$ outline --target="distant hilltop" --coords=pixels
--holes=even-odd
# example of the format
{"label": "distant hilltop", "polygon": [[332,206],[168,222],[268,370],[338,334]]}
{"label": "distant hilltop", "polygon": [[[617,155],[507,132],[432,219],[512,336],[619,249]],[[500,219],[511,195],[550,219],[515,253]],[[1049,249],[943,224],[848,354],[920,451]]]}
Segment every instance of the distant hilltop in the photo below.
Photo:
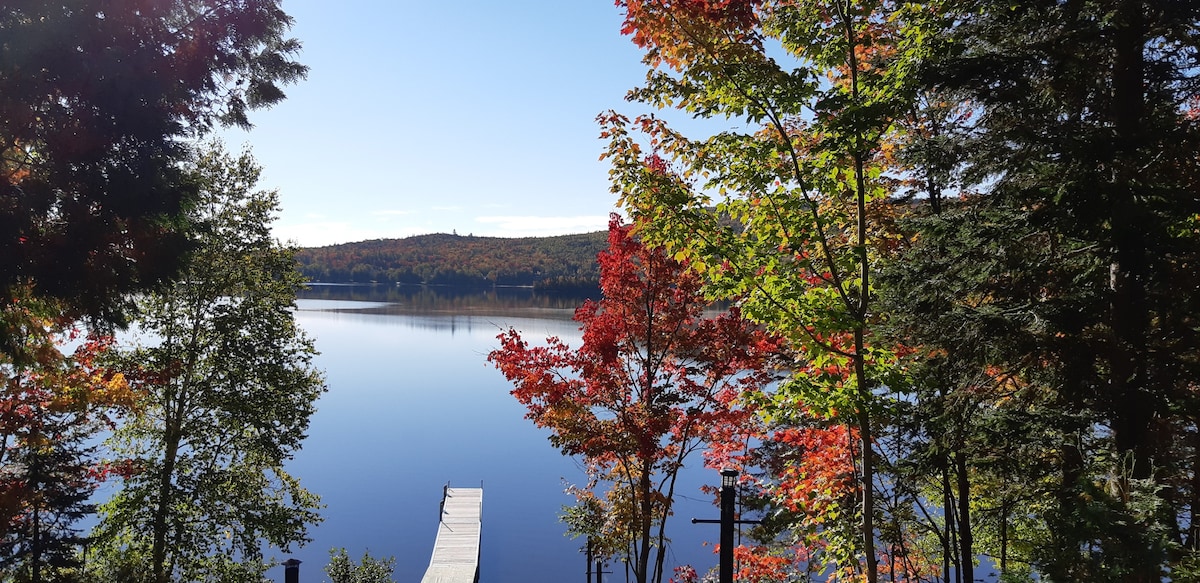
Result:
{"label": "distant hilltop", "polygon": [[599,273],[596,257],[598,252],[607,247],[607,230],[590,233],[547,237],[509,238],[465,236],[454,234],[430,234],[398,239],[380,239],[321,247],[299,249],[295,255],[301,271],[310,281],[329,283],[385,283],[470,286],[529,286],[545,289],[573,289],[598,287]]}

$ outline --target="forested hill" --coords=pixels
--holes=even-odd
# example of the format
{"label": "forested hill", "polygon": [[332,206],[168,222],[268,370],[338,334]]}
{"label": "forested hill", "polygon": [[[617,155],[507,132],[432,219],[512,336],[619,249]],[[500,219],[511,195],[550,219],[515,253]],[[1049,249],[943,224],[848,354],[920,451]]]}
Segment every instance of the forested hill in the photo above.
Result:
{"label": "forested hill", "polygon": [[394,282],[410,284],[480,285],[510,285],[561,288],[596,286],[599,278],[596,254],[607,246],[607,231],[593,233],[536,238],[506,238],[463,236],[447,234],[422,235],[401,239],[383,239],[298,250],[297,257],[301,272],[313,282],[341,283]]}

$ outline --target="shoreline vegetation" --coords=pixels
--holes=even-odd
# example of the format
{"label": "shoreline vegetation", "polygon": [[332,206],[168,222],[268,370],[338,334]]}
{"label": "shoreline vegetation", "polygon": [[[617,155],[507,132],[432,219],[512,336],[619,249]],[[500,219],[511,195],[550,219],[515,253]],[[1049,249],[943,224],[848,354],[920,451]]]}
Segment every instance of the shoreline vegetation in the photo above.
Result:
{"label": "shoreline vegetation", "polygon": [[423,235],[399,239],[379,239],[321,247],[297,249],[296,258],[300,271],[309,281],[333,284],[355,283],[360,284],[376,283],[410,286],[449,286],[483,288],[498,287],[530,287],[538,291],[589,292],[598,289],[599,273],[595,255],[606,246],[605,232],[548,237],[506,238],[450,234]]}

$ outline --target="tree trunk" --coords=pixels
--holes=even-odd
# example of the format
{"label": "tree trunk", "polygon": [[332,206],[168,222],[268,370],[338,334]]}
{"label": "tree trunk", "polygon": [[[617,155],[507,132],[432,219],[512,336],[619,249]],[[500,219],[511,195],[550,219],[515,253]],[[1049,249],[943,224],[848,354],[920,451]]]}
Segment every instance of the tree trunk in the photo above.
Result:
{"label": "tree trunk", "polygon": [[957,481],[958,499],[958,515],[957,519],[960,550],[960,566],[961,580],[965,583],[970,583],[974,582],[973,565],[974,552],[973,547],[973,539],[970,510],[970,484],[967,468],[966,456],[962,450],[963,446],[960,442],[954,456],[955,460]]}
{"label": "tree trunk", "polygon": [[640,498],[640,546],[638,550],[637,562],[635,573],[638,583],[649,583],[649,566],[651,534],[651,515],[653,503],[651,496],[651,482],[649,468],[645,466],[641,468],[642,474],[639,478],[637,494]]}
{"label": "tree trunk", "polygon": [[[1112,222],[1113,261],[1110,266],[1112,346],[1109,357],[1113,403],[1115,443],[1119,454],[1117,471],[1121,496],[1127,506],[1133,493],[1130,479],[1146,479],[1153,476],[1156,451],[1151,427],[1157,408],[1149,386],[1147,372],[1149,312],[1147,293],[1150,270],[1145,232],[1147,225],[1137,189],[1139,154],[1142,147],[1144,112],[1144,26],[1142,1],[1125,0],[1120,3],[1114,37],[1116,54],[1113,76],[1114,118],[1117,135],[1117,184],[1113,185]],[[1132,571],[1126,581],[1145,582],[1158,581],[1161,576],[1160,561],[1141,548],[1115,549],[1128,557]]]}
{"label": "tree trunk", "polygon": [[[865,336],[870,306],[870,267],[867,249],[866,184],[865,161],[867,155],[864,137],[860,129],[854,136],[854,150],[851,154],[854,162],[856,221],[855,241],[859,264],[860,287],[857,304],[848,306],[850,312],[856,316],[857,324],[854,329],[854,364],[859,404],[858,421],[861,440],[863,471],[862,530],[867,579],[868,583],[877,583],[878,573],[874,534],[874,477],[875,465],[870,408],[872,401],[871,384],[866,377],[865,364]],[[859,89],[857,50],[859,43],[848,9],[842,13],[848,44],[847,60],[850,70],[850,86],[853,102],[857,105],[860,98]]]}
{"label": "tree trunk", "polygon": [[955,506],[954,492],[951,481],[949,457],[943,452],[938,457],[939,468],[941,475],[943,502],[943,511],[945,522],[943,534],[941,539],[943,554],[943,583],[949,583],[962,580],[955,577],[959,570],[951,567],[957,567],[956,538],[956,516],[953,510]]}
{"label": "tree trunk", "polygon": [[[1140,1],[1125,0],[1120,6],[1120,23],[1115,34],[1116,60],[1114,75],[1114,116],[1117,133],[1118,183],[1113,186],[1111,213],[1113,259],[1110,268],[1110,319],[1114,338],[1109,357],[1114,402],[1111,407],[1116,417],[1114,427],[1116,443],[1120,453],[1131,458],[1129,475],[1134,478],[1148,478],[1153,471],[1150,465],[1153,455],[1149,435],[1149,426],[1153,416],[1153,401],[1148,394],[1146,367],[1148,313],[1146,284],[1150,274],[1144,232],[1145,226],[1135,188],[1143,106],[1143,27]],[[1124,494],[1128,495],[1127,484],[1123,482]]]}
{"label": "tree trunk", "polygon": [[[664,498],[666,506],[663,510],[663,517],[659,524],[658,532],[656,536],[658,548],[656,552],[654,580],[657,583],[663,580],[667,548],[665,535],[666,519],[671,514],[672,510],[676,480],[678,475],[678,470],[674,470],[668,478],[668,484]],[[682,459],[678,459],[676,468],[682,467]]]}
{"label": "tree trunk", "polygon": [[30,566],[31,574],[30,583],[41,583],[41,578],[42,546],[44,542],[42,539],[40,515],[40,502],[35,500],[32,510],[32,529],[30,545],[31,556],[30,557]]}
{"label": "tree trunk", "polygon": [[[167,583],[170,579],[170,574],[166,567],[166,554],[167,522],[173,503],[172,496],[173,492],[172,484],[181,438],[181,423],[183,407],[183,398],[178,398],[169,404],[175,407],[164,407],[164,452],[163,465],[159,475],[158,496],[153,516],[153,537],[151,558],[153,578],[159,583]],[[184,393],[182,387],[179,393]]]}
{"label": "tree trunk", "polygon": [[857,379],[859,407],[856,417],[859,432],[862,461],[862,511],[861,529],[866,567],[867,582],[873,583],[877,582],[877,558],[875,554],[874,527],[874,515],[875,505],[873,485],[875,465],[869,407],[870,401],[870,393],[865,376],[863,330],[860,328],[855,330],[855,338],[856,354],[854,358]]}
{"label": "tree trunk", "polygon": [[[938,456],[938,469],[940,473],[942,493],[942,505],[945,522],[944,530],[941,536],[943,571],[942,577],[944,583],[950,583],[954,580],[961,581],[959,570],[951,568],[957,566],[956,538],[955,533],[956,516],[954,511],[955,505],[954,491],[952,486],[949,456],[946,447],[941,447]],[[940,415],[944,420],[946,416],[947,391],[945,383],[941,382],[939,386],[939,407]]]}

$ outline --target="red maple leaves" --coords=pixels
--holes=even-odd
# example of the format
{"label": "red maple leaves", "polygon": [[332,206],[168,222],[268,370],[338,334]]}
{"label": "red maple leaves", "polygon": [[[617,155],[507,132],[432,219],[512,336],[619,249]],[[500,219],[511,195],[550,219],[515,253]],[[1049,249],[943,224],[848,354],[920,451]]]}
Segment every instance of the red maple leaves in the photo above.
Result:
{"label": "red maple leaves", "polygon": [[621,498],[611,506],[636,551],[633,563],[640,580],[648,580],[650,551],[653,527],[660,527],[670,513],[675,477],[691,453],[707,448],[711,464],[729,462],[758,423],[747,395],[758,394],[772,381],[770,358],[777,349],[775,340],[740,317],[736,307],[715,315],[701,293],[701,279],[661,250],[646,247],[614,215],[609,224],[609,248],[599,255],[603,300],[586,302],[574,314],[583,331],[583,345],[573,349],[557,338],[548,338],[543,346],[531,346],[512,328],[498,336],[502,346],[487,357],[515,386],[512,394],[527,407],[527,417],[552,433],[549,440],[565,454],[582,456],[597,480],[611,482]]}
{"label": "red maple leaves", "polygon": [[738,401],[744,392],[758,390],[770,380],[766,360],[776,347],[772,338],[740,318],[736,307],[709,318],[703,314],[708,305],[700,293],[700,279],[660,250],[648,249],[631,236],[631,229],[614,218],[610,224],[609,249],[599,254],[603,300],[587,302],[574,314],[583,331],[583,345],[575,350],[556,338],[548,338],[545,346],[530,346],[515,329],[500,334],[501,347],[488,357],[516,387],[511,393],[528,407],[528,418],[553,432],[552,440],[568,455],[584,455],[603,463],[616,463],[625,455],[658,463],[677,454],[680,447],[697,439],[710,444],[714,438],[731,435],[748,422],[752,412]]}

